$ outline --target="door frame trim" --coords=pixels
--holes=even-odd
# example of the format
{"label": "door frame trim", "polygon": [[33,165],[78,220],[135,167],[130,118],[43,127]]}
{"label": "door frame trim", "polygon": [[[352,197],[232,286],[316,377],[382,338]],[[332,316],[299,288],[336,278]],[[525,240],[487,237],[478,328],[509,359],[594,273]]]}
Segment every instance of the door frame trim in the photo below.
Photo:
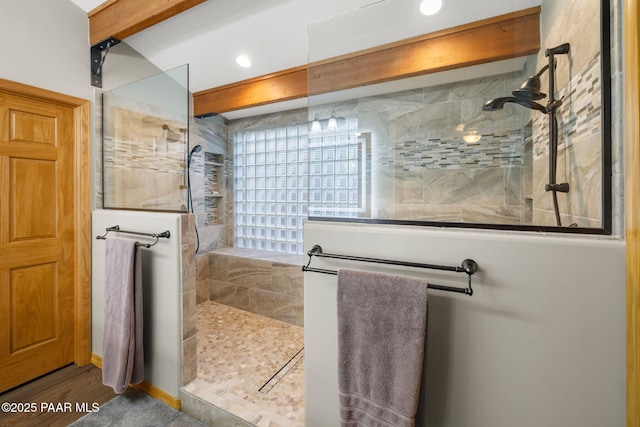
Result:
{"label": "door frame trim", "polygon": [[627,399],[626,403],[627,427],[633,427],[640,425],[640,217],[640,123],[640,74],[637,63],[640,59],[640,32],[638,28],[640,21],[640,8],[638,0],[625,0],[623,15],[624,42],[625,126],[626,145],[625,150],[625,206],[627,278],[626,282],[626,327],[627,349],[626,353],[627,373]]}
{"label": "door frame trim", "polygon": [[74,361],[77,365],[82,366],[89,364],[91,356],[91,185],[91,150],[90,129],[91,117],[90,100],[75,97],[7,80],[0,78],[0,91],[7,93],[60,104],[70,107],[74,110],[74,196],[75,232],[74,243],[75,248],[74,257],[75,268],[74,287]]}

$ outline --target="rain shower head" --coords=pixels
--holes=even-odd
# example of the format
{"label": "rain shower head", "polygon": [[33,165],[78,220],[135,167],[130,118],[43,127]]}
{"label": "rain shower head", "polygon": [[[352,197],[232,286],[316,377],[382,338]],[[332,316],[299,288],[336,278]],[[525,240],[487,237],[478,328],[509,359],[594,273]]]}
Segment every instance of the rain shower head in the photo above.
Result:
{"label": "rain shower head", "polygon": [[537,110],[541,112],[546,114],[547,112],[546,108],[542,105],[534,101],[530,97],[520,96],[514,96],[510,97],[501,97],[489,100],[483,105],[482,110],[485,111],[494,111],[503,109],[505,103],[515,103],[522,106],[526,108]]}
{"label": "rain shower head", "polygon": [[162,139],[166,142],[183,142],[183,135],[171,129],[168,125],[163,123],[162,125],[161,123],[162,133]]}
{"label": "rain shower head", "polygon": [[517,89],[512,92],[515,97],[524,98],[528,98],[532,100],[539,100],[545,98],[546,94],[540,92],[541,86],[540,73],[530,77]]}
{"label": "rain shower head", "polygon": [[517,89],[512,92],[513,97],[502,97],[493,99],[486,102],[483,106],[482,111],[494,111],[503,109],[505,103],[512,102],[527,108],[537,110],[543,113],[547,114],[547,109],[543,106],[535,101],[545,98],[547,95],[541,92],[541,81],[540,76],[549,69],[549,65],[545,65],[538,73],[530,77]]}
{"label": "rain shower head", "polygon": [[501,97],[493,99],[488,101],[483,105],[482,110],[485,111],[494,111],[503,109],[505,103],[510,102],[515,102],[515,97]]}
{"label": "rain shower head", "polygon": [[529,98],[533,100],[539,100],[545,98],[546,94],[540,92],[541,86],[541,81],[540,77],[543,73],[549,69],[549,65],[545,65],[543,68],[538,71],[538,73],[530,77],[517,89],[512,92],[513,96],[524,98]]}

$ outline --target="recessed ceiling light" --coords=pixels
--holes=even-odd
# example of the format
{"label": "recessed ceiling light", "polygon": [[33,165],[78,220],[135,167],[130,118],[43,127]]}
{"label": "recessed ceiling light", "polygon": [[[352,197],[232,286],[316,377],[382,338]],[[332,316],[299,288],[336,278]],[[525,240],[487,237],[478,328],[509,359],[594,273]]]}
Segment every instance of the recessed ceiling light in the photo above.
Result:
{"label": "recessed ceiling light", "polygon": [[475,144],[479,142],[482,137],[482,135],[478,134],[477,131],[473,130],[475,131],[470,131],[463,136],[463,140],[468,144]]}
{"label": "recessed ceiling light", "polygon": [[240,67],[247,68],[251,68],[253,64],[251,60],[248,56],[244,55],[240,55],[236,58],[236,62]]}
{"label": "recessed ceiling light", "polygon": [[434,16],[441,12],[444,8],[445,0],[422,0],[420,4],[420,9],[421,13],[427,16]]}

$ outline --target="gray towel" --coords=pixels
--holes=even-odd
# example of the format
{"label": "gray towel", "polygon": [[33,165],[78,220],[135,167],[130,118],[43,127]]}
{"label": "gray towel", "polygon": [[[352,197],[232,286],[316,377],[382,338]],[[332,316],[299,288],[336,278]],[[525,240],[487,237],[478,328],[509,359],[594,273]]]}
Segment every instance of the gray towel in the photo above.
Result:
{"label": "gray towel", "polygon": [[142,382],[144,374],[142,298],[142,288],[140,254],[140,250],[134,241],[118,239],[106,239],[106,248],[104,302],[103,362],[102,370],[103,384],[112,387],[117,394],[123,393],[130,383],[135,384]]}
{"label": "gray towel", "polygon": [[357,271],[340,270],[338,274],[338,335],[340,407],[341,425],[345,427],[365,426],[372,427],[397,427],[414,426],[418,404],[425,346],[427,311],[427,282],[423,280]]}

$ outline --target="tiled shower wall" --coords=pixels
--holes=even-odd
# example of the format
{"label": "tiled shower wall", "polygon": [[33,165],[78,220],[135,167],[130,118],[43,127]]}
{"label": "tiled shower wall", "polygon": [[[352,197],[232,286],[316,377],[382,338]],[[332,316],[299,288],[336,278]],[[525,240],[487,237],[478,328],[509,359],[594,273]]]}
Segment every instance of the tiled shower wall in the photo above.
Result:
{"label": "tiled shower wall", "polygon": [[303,274],[301,269],[302,261],[301,257],[260,253],[246,250],[224,249],[196,256],[197,273],[196,280],[197,303],[210,300],[302,327],[303,321]]}
{"label": "tiled shower wall", "polygon": [[[357,116],[360,132],[370,133],[371,168],[371,211],[374,218],[511,224],[528,223],[544,225],[553,223],[550,194],[543,190],[548,178],[548,129],[547,116],[515,104],[506,104],[503,110],[483,113],[482,106],[487,100],[509,94],[539,67],[531,57],[521,71],[352,100],[228,122],[220,117],[205,120],[193,119],[190,146],[202,144],[206,153],[194,156],[191,173],[200,242],[200,253],[233,246],[232,140],[229,136],[243,129],[257,129],[304,122],[317,113],[326,118],[334,111],[341,117]],[[553,29],[547,39],[548,46],[558,44],[567,37],[572,43],[572,67],[569,74],[562,62],[568,58],[558,57],[559,96],[566,96],[560,111],[560,156],[557,182],[569,181],[572,189],[568,195],[560,195],[565,226],[575,221],[580,226],[599,227],[602,207],[601,192],[599,41],[598,36],[560,35],[554,39]],[[213,154],[223,156],[225,165],[216,181],[222,183],[223,199],[215,201],[222,207],[214,217],[206,212],[204,158]],[[462,137],[470,133],[481,135],[481,140],[474,144],[466,143]],[[220,219],[218,224],[210,224],[213,217]],[[543,89],[547,82],[543,74]]]}
{"label": "tiled shower wall", "polygon": [[[203,145],[203,152],[193,155],[190,175],[200,243],[200,253],[233,246],[232,142],[228,136],[242,129],[252,129],[304,122],[317,113],[323,118],[335,110],[340,117],[358,116],[360,132],[371,134],[372,169],[371,200],[373,218],[466,222],[554,224],[550,194],[543,190],[548,178],[548,128],[546,116],[514,104],[506,104],[503,111],[482,112],[482,104],[491,98],[507,95],[531,74],[534,67],[529,70],[370,97],[293,111],[226,122],[221,116],[206,120],[192,119],[190,126],[190,146]],[[559,97],[564,96],[564,104],[559,110],[560,139],[558,182],[569,181],[571,188],[568,195],[559,194],[565,225],[574,222],[581,226],[599,227],[601,218],[601,154],[599,56],[599,41],[597,37],[583,38],[569,34],[555,37],[548,36],[549,45],[572,38],[572,67],[569,74],[564,56],[558,58]],[[219,210],[214,216],[207,212],[205,193],[208,179],[205,175],[205,159],[217,155],[225,166],[217,170],[221,197],[215,200]],[[468,132],[482,136],[477,144],[467,144],[462,138]]]}
{"label": "tiled shower wall", "polygon": [[[190,124],[190,148],[201,144],[204,150],[193,155],[190,167],[190,176],[194,209],[198,231],[199,247],[198,254],[204,254],[213,250],[232,246],[233,214],[231,177],[230,173],[232,169],[229,142],[227,138],[227,125],[221,115],[205,119],[192,118]],[[211,163],[214,160],[221,163],[225,166],[214,168],[217,175],[215,183],[217,193],[215,199],[211,199],[211,192],[212,176],[205,176],[206,172],[212,170]],[[214,213],[207,210],[211,207],[212,200],[214,200],[218,211]]]}
{"label": "tiled shower wall", "polygon": [[104,194],[105,208],[166,211],[180,212],[186,211],[187,185],[184,164],[187,151],[187,129],[185,115],[177,113],[127,97],[107,92],[103,100],[104,107],[103,116],[104,127],[101,141],[102,157],[101,170],[104,174]]}
{"label": "tiled shower wall", "polygon": [[[358,116],[360,132],[371,134],[372,168],[372,212],[374,218],[509,224],[555,225],[551,195],[543,189],[548,180],[548,116],[512,103],[505,104],[503,110],[484,112],[481,106],[490,99],[508,95],[545,63],[543,48],[536,70],[533,57],[528,60],[521,71],[309,108],[309,117],[318,114],[322,117],[335,110],[341,116]],[[571,192],[559,195],[564,226],[574,224],[584,227],[601,227],[602,203],[602,154],[600,61],[598,32],[587,35],[563,33],[561,17],[548,39],[549,48],[570,40],[572,52],[569,57],[558,56],[558,97],[565,101],[559,110],[559,153],[557,182],[570,182]],[[597,28],[599,2],[586,0],[582,2],[594,5],[591,18]],[[462,137],[470,133],[482,136],[478,143],[466,143]],[[548,86],[545,73],[542,77],[543,92]],[[562,16],[573,13],[568,8]],[[578,26],[586,32],[587,26]]]}
{"label": "tiled shower wall", "polygon": [[[525,169],[531,165],[526,146],[530,132],[528,112],[518,106],[508,106],[504,111],[482,112],[482,106],[488,99],[508,93],[520,85],[526,74],[522,71],[375,96],[324,106],[310,108],[310,117],[318,113],[321,117],[334,110],[341,116],[357,115],[360,132],[371,134],[372,169],[371,198],[373,217],[388,219],[497,223],[521,223],[528,217],[523,195]],[[468,134],[480,135],[481,139],[476,143],[466,143],[462,137]]]}
{"label": "tiled shower wall", "polygon": [[[201,143],[204,153],[194,155],[191,167],[191,181],[201,249],[196,256],[196,295],[198,303],[211,300],[296,325],[303,325],[303,287],[300,257],[246,250],[238,251],[233,249],[233,200],[231,152],[233,143],[229,136],[240,129],[269,127],[306,121],[307,113],[305,108],[276,114],[237,120],[228,123],[220,116],[204,119],[193,119],[191,126],[191,147]],[[220,174],[216,183],[221,183],[222,207],[219,224],[208,224],[209,216],[206,211],[206,187],[209,177],[205,177],[205,159],[213,156],[224,159],[224,168],[216,170]]]}
{"label": "tiled shower wall", "polygon": [[194,227],[195,219],[193,214],[181,215],[181,220],[182,246],[181,250],[182,264],[182,331],[183,339],[182,343],[183,355],[183,367],[182,384],[186,385],[197,377],[197,353],[196,330],[196,279],[195,275],[196,269],[196,259],[193,252],[195,241]]}
{"label": "tiled shower wall", "polygon": [[[544,56],[544,50],[565,43],[571,43],[569,55],[557,55],[557,98],[564,100],[558,111],[558,183],[569,182],[570,193],[558,193],[559,204],[563,226],[574,224],[584,227],[600,227],[602,218],[602,159],[601,84],[600,33],[593,28],[599,28],[600,2],[595,0],[582,0],[575,2],[564,2],[564,7],[553,19],[554,25],[550,27],[548,34],[542,34],[543,44],[537,59],[537,69],[541,68],[548,63],[548,58]],[[549,142],[549,124],[546,116],[532,113],[533,125],[533,219],[535,224],[556,225],[551,194],[545,191],[544,186],[548,182]],[[542,75],[543,93],[548,91],[548,72]],[[581,25],[565,25],[566,21],[578,19]]]}

